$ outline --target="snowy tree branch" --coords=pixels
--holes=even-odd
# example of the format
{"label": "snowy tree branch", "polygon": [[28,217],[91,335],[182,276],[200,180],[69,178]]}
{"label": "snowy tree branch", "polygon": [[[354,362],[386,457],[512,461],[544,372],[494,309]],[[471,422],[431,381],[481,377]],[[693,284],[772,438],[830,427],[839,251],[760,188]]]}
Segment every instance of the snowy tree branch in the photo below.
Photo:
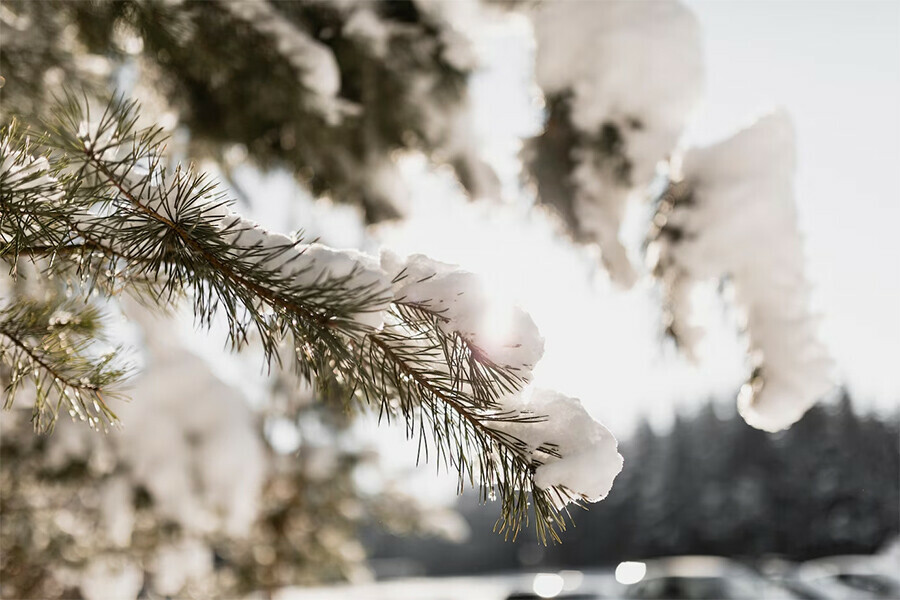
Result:
{"label": "snowy tree branch", "polygon": [[[502,499],[501,531],[515,537],[533,510],[538,538],[556,540],[565,523],[561,511],[567,502],[602,498],[622,463],[607,475],[598,492],[582,493],[563,479],[534,483],[546,462],[566,459],[557,449],[559,432],[549,427],[550,417],[516,403],[543,351],[543,342],[529,316],[509,306],[512,326],[501,341],[485,334],[487,299],[475,275],[418,256],[406,260],[387,254],[380,261],[356,252],[336,250],[271,233],[231,211],[212,181],[188,168],[166,169],[163,158],[164,137],[158,128],[138,128],[135,103],[112,101],[93,122],[87,103],[69,95],[59,110],[59,121],[44,125],[49,134],[34,137],[45,155],[25,186],[15,184],[14,165],[2,173],[4,212],[23,216],[12,223],[5,219],[3,259],[14,269],[20,257],[29,257],[46,275],[78,274],[82,283],[74,290],[98,288],[109,296],[125,289],[164,308],[183,294],[193,300],[196,321],[209,327],[219,310],[225,314],[231,346],[237,350],[257,338],[270,366],[281,361],[281,347],[293,348],[292,365],[301,376],[326,388],[336,387],[389,417],[402,415],[410,436],[419,435],[419,455],[458,471],[460,483],[481,486],[483,499],[498,491]],[[4,132],[4,163],[32,165],[21,130]],[[89,384],[102,414],[114,420],[100,396],[110,379]],[[37,196],[31,183],[38,178],[45,187]],[[617,457],[614,443],[601,451]],[[54,356],[59,365],[66,365],[67,356]],[[16,224],[29,222],[27,236]]]}

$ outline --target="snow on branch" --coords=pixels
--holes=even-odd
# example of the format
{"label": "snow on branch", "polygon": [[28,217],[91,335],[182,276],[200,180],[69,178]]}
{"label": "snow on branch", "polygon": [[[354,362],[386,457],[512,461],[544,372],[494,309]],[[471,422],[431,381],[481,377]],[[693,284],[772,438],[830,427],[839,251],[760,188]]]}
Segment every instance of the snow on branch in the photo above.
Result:
{"label": "snow on branch", "polygon": [[495,364],[516,372],[523,381],[531,380],[531,371],[543,354],[544,343],[530,315],[517,307],[493,307],[478,276],[451,265],[439,262],[422,255],[414,255],[404,260],[389,252],[384,252],[381,259],[382,267],[392,275],[394,302],[423,309],[437,316],[439,326],[446,334],[459,334],[481,355]]}
{"label": "snow on branch", "polygon": [[[25,215],[5,224],[11,239],[22,240],[16,224],[30,223],[26,243],[4,243],[1,258],[12,266],[27,258],[48,277],[68,281],[87,296],[94,287],[111,297],[126,289],[144,303],[164,310],[181,296],[192,300],[196,322],[208,327],[217,314],[224,314],[232,348],[238,350],[254,340],[260,344],[270,367],[280,365],[285,347],[292,349],[291,366],[306,379],[377,409],[383,417],[404,421],[408,434],[419,438],[420,457],[459,471],[460,482],[481,486],[484,498],[497,489],[504,503],[500,529],[515,536],[533,511],[539,539],[556,538],[566,524],[560,511],[568,500],[597,500],[605,495],[621,464],[612,436],[585,414],[576,401],[533,402],[527,408],[509,402],[530,383],[532,369],[543,353],[543,341],[530,316],[517,308],[492,306],[477,276],[417,255],[404,260],[386,252],[380,260],[354,251],[337,250],[268,231],[232,211],[211,180],[187,167],[166,168],[163,149],[164,137],[159,128],[138,129],[136,103],[113,101],[95,118],[81,101],[69,96],[37,144],[46,155],[48,182],[65,192],[54,201],[35,201],[33,189],[5,185],[1,191],[5,214]],[[563,442],[551,424],[555,418],[567,419],[565,405],[575,410],[585,435]],[[615,467],[591,474],[587,464],[602,459]],[[11,147],[23,147],[23,133],[8,132],[16,141]],[[63,367],[70,357],[61,354],[54,359]]]}
{"label": "snow on branch", "polygon": [[495,427],[513,435],[525,444],[530,460],[536,467],[534,480],[537,487],[553,491],[555,501],[560,509],[570,502],[598,502],[606,497],[623,465],[623,458],[617,451],[617,441],[605,427],[591,418],[578,399],[567,397],[557,392],[539,388],[534,388],[511,398],[505,405],[507,409],[523,415],[533,415],[542,419],[535,423],[498,423]]}
{"label": "snow on branch", "polygon": [[286,19],[266,0],[220,0],[221,4],[227,8],[231,14],[249,24],[263,34],[272,38],[278,51],[298,72],[302,85],[316,96],[315,107],[332,118],[337,117],[335,100],[340,89],[340,71],[334,54],[329,47],[321,43]]}
{"label": "snow on branch", "polygon": [[676,2],[646,2],[606,1],[602,2],[543,2],[533,17],[537,45],[536,78],[546,97],[548,117],[544,133],[531,141],[526,151],[526,160],[538,186],[541,201],[556,207],[577,239],[598,243],[611,278],[623,285],[631,285],[636,275],[618,236],[627,200],[634,191],[643,189],[655,176],[657,164],[670,156],[703,88],[703,72],[699,25],[689,9]]}
{"label": "snow on branch", "polygon": [[719,144],[688,150],[660,199],[648,248],[648,259],[666,291],[669,333],[689,352],[702,333],[691,325],[690,291],[695,283],[711,279],[727,279],[748,338],[752,375],[740,392],[738,401],[741,414],[750,425],[772,432],[788,427],[832,387],[830,375],[831,362],[817,335],[817,321],[809,312],[810,291],[804,276],[804,259],[794,200],[795,141],[790,117],[783,111],[772,113]]}

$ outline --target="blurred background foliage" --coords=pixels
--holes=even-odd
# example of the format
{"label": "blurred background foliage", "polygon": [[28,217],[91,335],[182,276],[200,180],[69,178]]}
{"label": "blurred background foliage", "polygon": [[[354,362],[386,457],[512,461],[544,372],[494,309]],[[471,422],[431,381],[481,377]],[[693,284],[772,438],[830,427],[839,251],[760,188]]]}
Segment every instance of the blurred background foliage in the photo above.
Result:
{"label": "blurred background foliage", "polygon": [[365,2],[292,2],[250,3],[197,0],[85,1],[81,2],[12,0],[4,3],[2,69],[6,82],[3,91],[3,121],[15,114],[22,118],[48,110],[61,85],[98,91],[109,85],[140,97],[148,118],[165,116],[189,132],[188,153],[195,158],[213,158],[227,168],[247,157],[261,168],[287,167],[314,195],[363,206],[368,222],[401,216],[403,207],[393,183],[391,152],[413,148],[455,168],[461,181],[475,194],[491,190],[497,177],[474,154],[458,130],[466,127],[467,80],[475,65],[467,41],[445,14],[453,13],[452,3],[419,3],[408,0]]}

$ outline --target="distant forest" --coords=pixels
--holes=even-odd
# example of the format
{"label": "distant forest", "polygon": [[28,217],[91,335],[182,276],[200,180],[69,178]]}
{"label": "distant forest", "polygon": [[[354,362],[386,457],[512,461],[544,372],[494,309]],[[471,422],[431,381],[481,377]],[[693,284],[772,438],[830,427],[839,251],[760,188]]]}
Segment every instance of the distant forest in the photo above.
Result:
{"label": "distant forest", "polygon": [[445,574],[485,572],[543,566],[574,567],[606,566],[622,560],[684,554],[705,554],[751,558],[772,555],[798,561],[828,555],[873,552],[900,533],[900,414],[880,418],[856,413],[846,392],[837,402],[817,406],[788,431],[770,435],[747,426],[736,412],[711,403],[689,414],[678,414],[671,429],[658,435],[644,422],[620,448],[627,464],[608,498],[588,510],[572,509],[575,526],[567,529],[561,545],[541,548],[527,532],[514,544],[491,532],[490,524],[498,511],[478,505],[475,497],[463,496],[459,508],[469,522],[474,538],[459,546],[438,540],[397,538],[374,533],[368,537],[376,567],[381,559],[397,559],[411,573]]}

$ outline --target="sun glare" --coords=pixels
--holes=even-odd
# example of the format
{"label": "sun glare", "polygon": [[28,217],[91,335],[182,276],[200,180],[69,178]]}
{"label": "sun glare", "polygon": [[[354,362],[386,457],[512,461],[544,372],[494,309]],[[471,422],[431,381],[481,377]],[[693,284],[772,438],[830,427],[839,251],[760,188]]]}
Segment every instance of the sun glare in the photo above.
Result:
{"label": "sun glare", "polygon": [[[627,292],[614,287],[600,266],[595,252],[559,236],[554,219],[542,210],[490,201],[468,201],[451,176],[430,170],[426,160],[412,155],[400,161],[403,172],[413,189],[412,213],[406,220],[376,228],[377,241],[400,254],[424,253],[438,260],[454,263],[481,276],[491,303],[484,321],[491,340],[502,342],[513,328],[511,307],[517,304],[531,315],[545,341],[545,351],[534,372],[534,385],[556,389],[581,399],[592,414],[623,436],[642,413],[650,410],[664,424],[669,409],[682,400],[719,393],[728,395],[744,377],[741,349],[732,330],[725,325],[709,327],[704,343],[715,352],[700,352],[700,366],[689,365],[682,359],[663,355],[657,301],[651,288],[640,283]],[[704,313],[718,315],[713,307],[703,305]],[[619,407],[616,411],[607,409],[614,403]]]}
{"label": "sun glare", "polygon": [[483,333],[485,345],[491,348],[501,347],[510,343],[514,332],[513,303],[496,297],[490,297],[487,308],[483,315],[480,329]]}

